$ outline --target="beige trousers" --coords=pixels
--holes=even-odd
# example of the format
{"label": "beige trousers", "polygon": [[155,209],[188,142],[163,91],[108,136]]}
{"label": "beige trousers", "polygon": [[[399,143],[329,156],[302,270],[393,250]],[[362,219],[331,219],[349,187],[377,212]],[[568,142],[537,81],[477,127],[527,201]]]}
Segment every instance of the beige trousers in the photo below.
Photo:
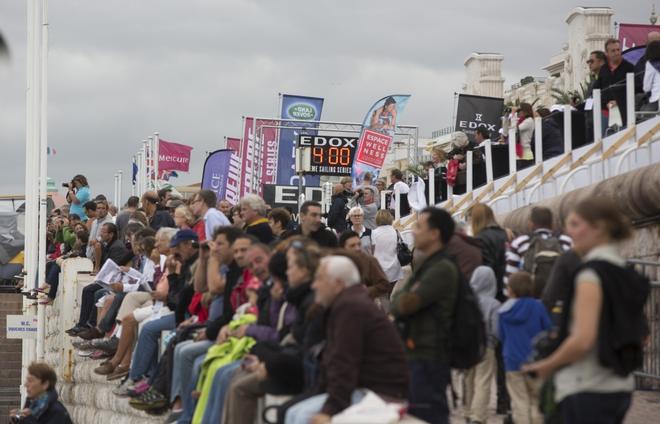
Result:
{"label": "beige trousers", "polygon": [[539,395],[541,383],[540,381],[521,372],[506,372],[506,381],[507,389],[511,399],[511,404],[513,419],[516,424],[524,423],[533,424],[543,424],[543,417],[539,409]]}
{"label": "beige trousers", "polygon": [[146,292],[142,292],[136,291],[127,294],[122,302],[122,303],[117,314],[117,319],[121,321],[123,319],[129,314],[133,312],[136,309],[145,306],[152,303],[152,298],[150,293]]}
{"label": "beige trousers", "polygon": [[465,418],[471,421],[475,421],[483,423],[487,422],[492,383],[495,375],[497,362],[494,348],[488,347],[483,360],[474,367],[466,371],[464,378],[465,408]]}

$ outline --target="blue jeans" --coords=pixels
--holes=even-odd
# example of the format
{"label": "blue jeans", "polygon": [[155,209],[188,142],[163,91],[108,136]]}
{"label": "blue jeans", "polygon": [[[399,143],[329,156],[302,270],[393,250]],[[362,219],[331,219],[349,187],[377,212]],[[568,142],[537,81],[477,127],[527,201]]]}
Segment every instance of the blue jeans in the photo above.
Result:
{"label": "blue jeans", "polygon": [[192,397],[192,392],[196,390],[197,381],[201,372],[201,367],[206,355],[201,355],[195,359],[189,387],[187,391],[182,396],[184,410],[176,424],[190,424],[192,421],[196,407],[197,400]]}
{"label": "blue jeans", "polygon": [[208,399],[206,408],[202,422],[202,424],[213,424],[222,422],[224,407],[225,396],[237,369],[241,366],[242,361],[235,361],[221,368],[216,372]]}
{"label": "blue jeans", "polygon": [[196,342],[192,340],[187,340],[176,345],[174,352],[174,357],[172,375],[172,380],[170,402],[174,402],[176,398],[182,396],[183,389],[189,387],[194,364],[195,360],[200,356],[204,356],[209,348],[214,342],[207,340]]}
{"label": "blue jeans", "polygon": [[159,342],[162,330],[174,330],[176,326],[175,314],[170,314],[144,324],[138,338],[129,375],[132,381],[137,381],[146,375],[154,375],[158,362]]}
{"label": "blue jeans", "polygon": [[[321,394],[307,399],[292,406],[287,410],[285,424],[308,424],[313,416],[319,413],[327,399],[328,395],[326,394]],[[352,405],[361,401],[366,394],[365,390],[357,389],[352,392],[351,403]]]}
{"label": "blue jeans", "polygon": [[410,380],[409,383],[409,413],[414,416],[431,424],[449,424],[449,409],[446,394],[446,389],[450,381],[450,370],[448,365],[443,362],[432,360],[409,360],[408,364]]}

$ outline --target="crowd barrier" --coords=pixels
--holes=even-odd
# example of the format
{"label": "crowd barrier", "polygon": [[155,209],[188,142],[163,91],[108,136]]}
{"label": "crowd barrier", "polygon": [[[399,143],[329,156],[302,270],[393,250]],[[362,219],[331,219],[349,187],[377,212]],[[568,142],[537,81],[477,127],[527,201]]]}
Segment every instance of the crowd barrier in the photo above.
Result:
{"label": "crowd barrier", "polygon": [[636,260],[628,260],[629,264],[634,265],[638,271],[651,278],[651,292],[645,308],[646,316],[648,320],[649,330],[649,335],[645,345],[645,349],[644,362],[641,370],[636,372],[637,388],[645,390],[652,389],[656,390],[660,389],[660,262]]}

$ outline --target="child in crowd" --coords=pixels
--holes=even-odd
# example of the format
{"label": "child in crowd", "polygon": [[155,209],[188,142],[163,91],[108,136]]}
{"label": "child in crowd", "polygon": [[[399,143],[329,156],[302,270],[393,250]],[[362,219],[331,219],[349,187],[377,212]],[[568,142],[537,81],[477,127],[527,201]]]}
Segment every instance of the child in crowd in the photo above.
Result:
{"label": "child in crowd", "polygon": [[487,350],[481,362],[472,368],[466,371],[464,381],[465,405],[465,413],[466,421],[471,424],[486,424],[488,416],[488,407],[490,400],[491,385],[496,372],[497,364],[495,352],[498,336],[498,310],[501,305],[499,301],[495,299],[497,288],[496,276],[492,268],[485,266],[479,266],[474,270],[470,282],[473,291],[478,296],[479,304],[484,320],[488,341]]}
{"label": "child in crowd", "polygon": [[532,377],[520,371],[522,365],[529,360],[532,349],[532,341],[537,334],[552,327],[552,323],[543,304],[532,297],[532,275],[526,272],[519,272],[510,276],[508,287],[510,299],[502,305],[499,311],[499,332],[503,347],[503,355],[506,373],[506,382],[511,401],[514,423],[543,423],[543,418],[538,409],[539,389],[539,381]]}

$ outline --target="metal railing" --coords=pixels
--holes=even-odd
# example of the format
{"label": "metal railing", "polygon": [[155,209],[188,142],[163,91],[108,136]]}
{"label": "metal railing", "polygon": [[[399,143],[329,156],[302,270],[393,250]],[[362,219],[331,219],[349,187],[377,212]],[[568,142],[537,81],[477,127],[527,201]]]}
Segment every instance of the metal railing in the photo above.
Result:
{"label": "metal railing", "polygon": [[645,307],[645,311],[649,327],[649,335],[644,348],[644,360],[642,369],[636,372],[636,386],[640,389],[660,389],[660,282],[658,279],[660,272],[660,262],[637,260],[631,260],[627,262],[633,266],[641,273],[651,279],[651,291]]}

